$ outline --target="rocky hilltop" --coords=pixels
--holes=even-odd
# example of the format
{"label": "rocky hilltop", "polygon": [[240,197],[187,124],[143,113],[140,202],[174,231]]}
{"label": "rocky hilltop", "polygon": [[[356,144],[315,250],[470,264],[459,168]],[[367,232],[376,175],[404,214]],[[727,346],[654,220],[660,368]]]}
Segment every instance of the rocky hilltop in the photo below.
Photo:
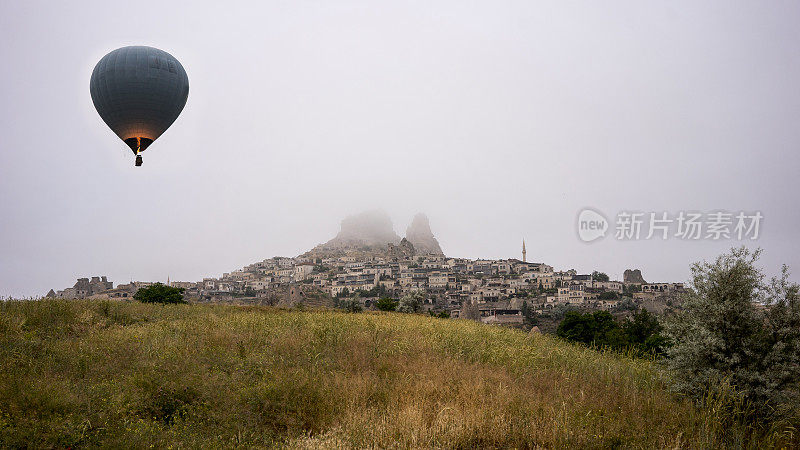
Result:
{"label": "rocky hilltop", "polygon": [[640,269],[628,269],[624,271],[623,278],[623,282],[626,284],[646,284],[646,281],[644,280]]}
{"label": "rocky hilltop", "polygon": [[384,211],[367,211],[349,216],[341,221],[340,231],[334,238],[325,243],[318,245],[302,256],[311,257],[336,257],[348,255],[356,256],[369,253],[385,253],[388,243],[399,244],[401,237],[394,231],[391,219]]}
{"label": "rocky hilltop", "polygon": [[419,213],[414,218],[412,222],[406,230],[406,238],[412,244],[417,254],[423,254],[444,255],[438,242],[431,231],[428,218],[425,214]]}
{"label": "rocky hilltop", "polygon": [[325,258],[347,256],[363,257],[368,256],[395,258],[402,256],[408,257],[417,254],[428,254],[443,255],[442,251],[430,228],[427,217],[423,214],[416,214],[403,239],[394,231],[391,219],[384,211],[368,211],[346,217],[341,223],[340,230],[334,238],[316,247],[300,256],[311,258]]}
{"label": "rocky hilltop", "polygon": [[386,256],[390,261],[395,259],[399,260],[406,259],[414,257],[417,253],[413,245],[409,242],[407,238],[403,238],[398,246],[390,243],[389,244],[386,252]]}

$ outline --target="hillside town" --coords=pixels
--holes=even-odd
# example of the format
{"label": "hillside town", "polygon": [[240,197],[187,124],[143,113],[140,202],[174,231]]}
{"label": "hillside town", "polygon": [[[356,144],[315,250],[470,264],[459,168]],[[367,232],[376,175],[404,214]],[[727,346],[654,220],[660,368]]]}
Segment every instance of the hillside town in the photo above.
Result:
{"label": "hillside town", "polygon": [[[491,324],[521,325],[530,311],[544,318],[570,307],[587,310],[630,311],[643,308],[660,314],[674,305],[684,287],[682,283],[646,283],[639,270],[626,270],[622,280],[611,280],[604,272],[578,273],[574,269],[558,270],[543,262],[528,262],[526,244],[522,240],[520,258],[496,259],[472,259],[445,257],[431,231],[426,216],[418,215],[402,239],[394,233],[388,217],[378,213],[365,213],[344,220],[339,234],[332,240],[296,257],[272,257],[216,277],[194,282],[166,281],[169,285],[185,289],[185,296],[198,302],[219,302],[247,304],[334,306],[343,298],[356,299],[365,309],[375,308],[379,298],[399,299],[410,294],[419,298],[422,310],[452,318],[470,318]],[[132,282],[115,286],[104,277],[80,278],[73,287],[56,292],[51,290],[47,295],[51,297],[74,298],[90,297],[131,299],[136,291],[153,282]]]}

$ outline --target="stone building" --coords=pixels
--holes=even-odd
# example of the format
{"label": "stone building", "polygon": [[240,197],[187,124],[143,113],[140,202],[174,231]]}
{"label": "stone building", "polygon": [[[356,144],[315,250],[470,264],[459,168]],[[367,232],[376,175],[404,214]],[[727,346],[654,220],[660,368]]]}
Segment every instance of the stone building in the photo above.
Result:
{"label": "stone building", "polygon": [[68,298],[72,299],[79,298],[85,298],[100,294],[113,289],[113,282],[109,282],[106,276],[94,276],[90,278],[79,278],[73,287],[65,289],[56,293],[55,296],[61,298]]}

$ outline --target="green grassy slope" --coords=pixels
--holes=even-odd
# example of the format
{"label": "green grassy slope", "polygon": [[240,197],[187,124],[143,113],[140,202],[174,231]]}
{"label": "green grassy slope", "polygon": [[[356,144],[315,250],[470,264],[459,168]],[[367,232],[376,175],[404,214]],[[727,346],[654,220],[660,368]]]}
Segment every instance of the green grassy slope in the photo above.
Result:
{"label": "green grassy slope", "polygon": [[652,363],[568,345],[545,336],[529,336],[521,332],[469,322],[398,314],[349,314],[327,311],[289,311],[252,307],[184,305],[167,306],[132,303],[80,301],[37,301],[29,302],[0,302],[0,446],[64,447],[103,446],[121,447],[212,446],[364,447],[371,446],[488,448],[493,447],[720,447],[721,424],[710,411],[702,411],[668,393]]}

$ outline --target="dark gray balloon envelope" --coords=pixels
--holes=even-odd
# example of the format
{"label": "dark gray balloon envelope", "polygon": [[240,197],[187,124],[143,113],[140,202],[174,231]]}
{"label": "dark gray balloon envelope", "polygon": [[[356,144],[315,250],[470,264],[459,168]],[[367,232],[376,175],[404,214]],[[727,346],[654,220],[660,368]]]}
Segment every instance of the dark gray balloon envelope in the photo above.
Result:
{"label": "dark gray balloon envelope", "polygon": [[179,115],[186,104],[189,88],[187,75],[181,64],[171,54],[155,48],[143,46],[129,46],[112,51],[102,58],[94,68],[90,83],[90,91],[93,102],[102,119],[137,155],[137,166],[141,163],[140,153],[169,128]]}

